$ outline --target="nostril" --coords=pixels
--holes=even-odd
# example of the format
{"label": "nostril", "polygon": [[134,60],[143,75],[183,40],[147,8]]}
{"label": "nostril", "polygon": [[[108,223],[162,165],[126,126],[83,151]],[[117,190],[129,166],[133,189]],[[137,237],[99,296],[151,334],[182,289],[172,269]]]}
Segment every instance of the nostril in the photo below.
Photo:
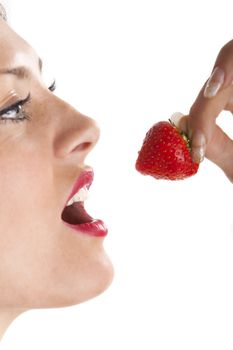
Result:
{"label": "nostril", "polygon": [[73,149],[73,151],[84,151],[90,148],[92,144],[91,142],[84,142],[80,144]]}
{"label": "nostril", "polygon": [[99,138],[100,132],[98,126],[94,120],[79,113],[70,107],[65,104],[66,108],[66,114],[70,118],[68,122],[63,117],[64,124],[60,122],[60,119],[58,119],[58,130],[55,134],[53,148],[54,146],[54,152],[58,158],[62,158],[71,155],[73,156],[75,153],[83,157],[87,155],[97,143]]}

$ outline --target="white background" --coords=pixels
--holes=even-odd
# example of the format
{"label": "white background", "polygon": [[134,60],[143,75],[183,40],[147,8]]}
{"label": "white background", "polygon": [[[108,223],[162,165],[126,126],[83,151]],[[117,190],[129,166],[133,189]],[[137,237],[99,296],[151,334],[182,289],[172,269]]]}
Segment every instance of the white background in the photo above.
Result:
{"label": "white background", "polygon": [[[145,133],[152,124],[160,120],[167,120],[173,112],[180,111],[187,114],[201,87],[209,75],[220,48],[232,38],[233,18],[233,1],[137,0],[92,0],[41,1],[11,0],[10,4],[12,27],[34,47],[43,59],[49,84],[55,76],[57,83],[57,95],[65,99],[82,112],[91,116],[99,122],[102,132],[100,142],[86,162],[95,168],[95,178],[87,208],[93,216],[103,218],[109,227],[109,235],[105,241],[105,246],[115,266],[115,278],[113,284],[104,294],[84,304],[62,309],[32,310],[16,319],[6,333],[1,344],[2,349],[53,349],[112,350],[127,349],[166,350],[177,349],[182,350],[233,349],[233,186],[218,167],[205,160],[196,176],[181,182],[158,181],[135,172],[134,164]],[[225,113],[219,119],[219,124],[231,134],[233,124],[232,115]]]}

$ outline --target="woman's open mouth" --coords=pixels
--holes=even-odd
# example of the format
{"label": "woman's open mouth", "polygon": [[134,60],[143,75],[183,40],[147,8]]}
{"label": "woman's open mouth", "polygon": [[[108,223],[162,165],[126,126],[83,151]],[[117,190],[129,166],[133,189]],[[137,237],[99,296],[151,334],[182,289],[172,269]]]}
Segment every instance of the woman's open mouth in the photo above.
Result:
{"label": "woman's open mouth", "polygon": [[85,211],[84,203],[88,196],[88,191],[93,181],[94,174],[92,168],[87,170],[83,171],[75,183],[70,195],[64,208],[61,216],[62,220],[66,225],[79,232],[87,234],[93,236],[102,237],[106,236],[108,231],[103,221],[94,219]]}

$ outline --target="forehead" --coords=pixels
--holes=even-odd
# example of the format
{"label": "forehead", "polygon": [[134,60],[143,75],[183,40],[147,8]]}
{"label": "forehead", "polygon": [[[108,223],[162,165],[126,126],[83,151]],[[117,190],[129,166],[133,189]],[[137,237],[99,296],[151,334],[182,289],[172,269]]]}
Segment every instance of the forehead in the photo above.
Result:
{"label": "forehead", "polygon": [[5,68],[11,68],[20,66],[24,66],[32,71],[38,70],[38,57],[36,53],[32,47],[21,37],[4,21],[0,19],[0,69]]}

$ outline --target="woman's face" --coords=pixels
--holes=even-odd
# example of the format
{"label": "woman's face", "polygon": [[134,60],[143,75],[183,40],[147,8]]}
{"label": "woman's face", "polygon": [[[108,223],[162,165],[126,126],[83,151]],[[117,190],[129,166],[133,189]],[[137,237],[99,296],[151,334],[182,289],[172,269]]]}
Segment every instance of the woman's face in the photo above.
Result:
{"label": "woman's face", "polygon": [[[43,82],[40,70],[39,59],[34,50],[2,20],[0,20],[0,189],[1,193],[0,210],[0,307],[19,308],[56,307],[76,304],[95,296],[102,292],[111,282],[113,273],[112,266],[103,248],[103,237],[106,233],[100,223],[84,224],[74,228],[62,221],[62,212],[67,203],[75,184],[79,186],[90,182],[91,170],[85,166],[85,157],[95,145],[99,136],[99,131],[93,120],[79,113],[68,104],[53,94]],[[82,221],[86,222],[92,220],[81,212],[80,198],[74,213],[63,214],[63,218],[76,224]],[[9,110],[10,106],[29,97],[22,107],[16,106]]]}

